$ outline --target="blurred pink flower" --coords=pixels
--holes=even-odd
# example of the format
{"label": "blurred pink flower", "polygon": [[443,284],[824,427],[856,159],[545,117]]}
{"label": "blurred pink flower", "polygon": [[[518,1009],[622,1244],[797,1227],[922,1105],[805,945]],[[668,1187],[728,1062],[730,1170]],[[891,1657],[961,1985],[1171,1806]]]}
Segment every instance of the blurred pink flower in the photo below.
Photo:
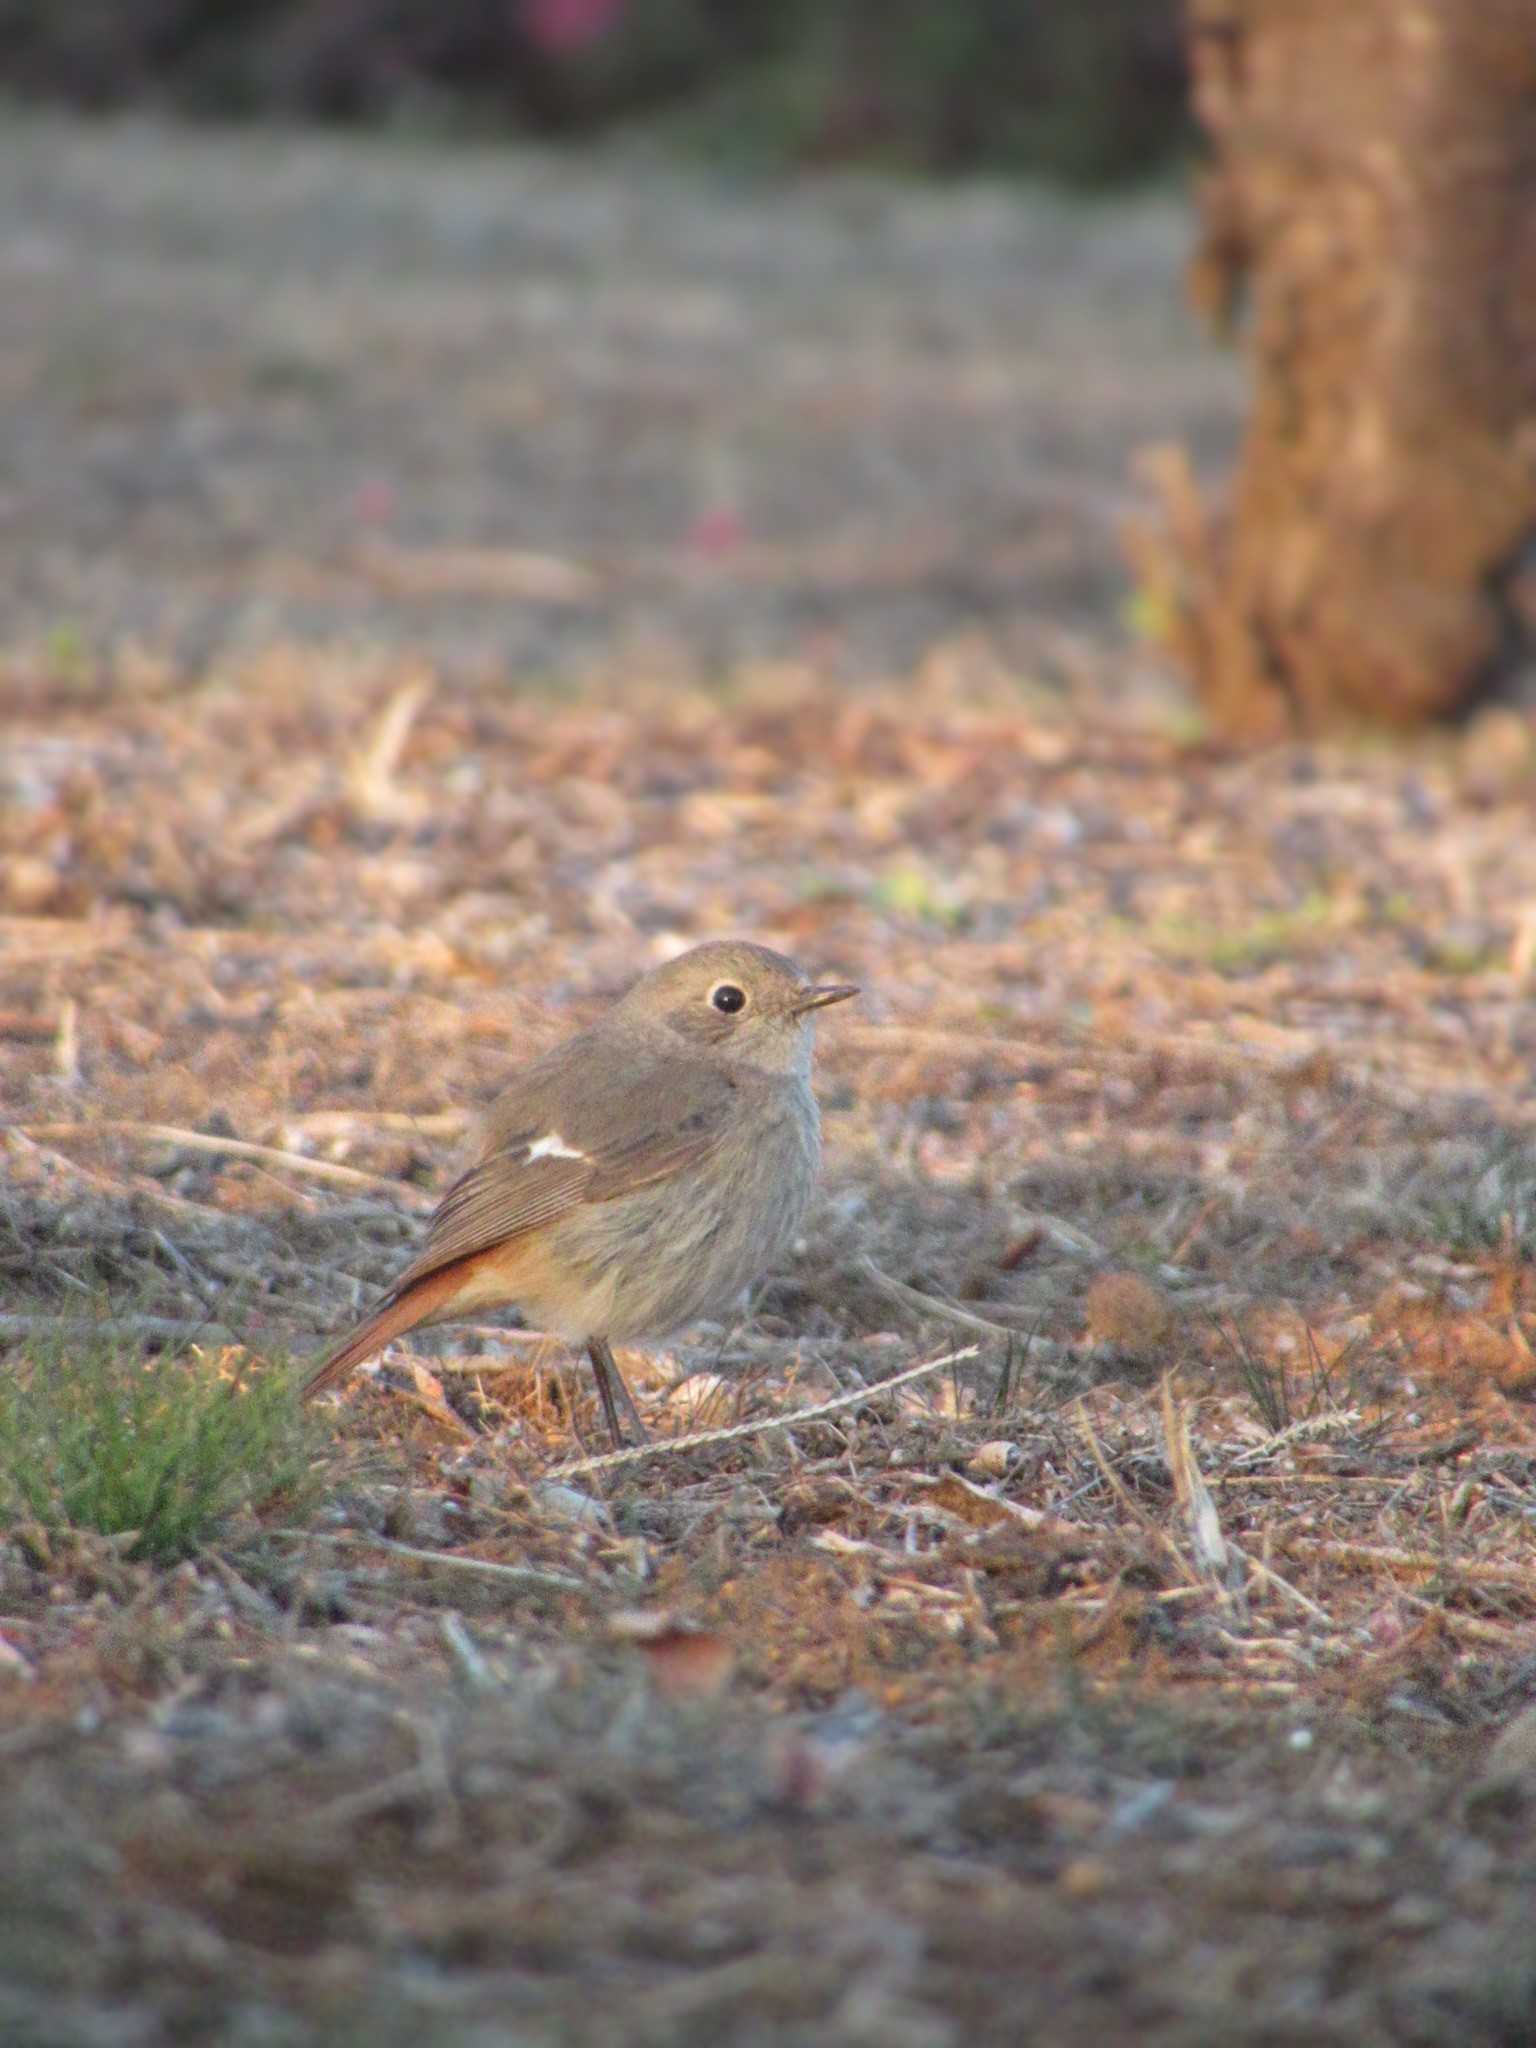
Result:
{"label": "blurred pink flower", "polygon": [[352,513],[360,524],[374,526],[389,524],[397,515],[399,507],[399,494],[394,485],[385,478],[376,477],[367,479],[358,484],[352,495]]}
{"label": "blurred pink flower", "polygon": [[738,547],[746,540],[746,530],[740,515],[729,506],[719,505],[703,512],[695,519],[686,536],[688,546],[698,553],[708,556],[723,556]]}
{"label": "blurred pink flower", "polygon": [[521,17],[525,32],[542,51],[556,55],[582,50],[602,38],[617,22],[625,10],[627,0],[522,0]]}

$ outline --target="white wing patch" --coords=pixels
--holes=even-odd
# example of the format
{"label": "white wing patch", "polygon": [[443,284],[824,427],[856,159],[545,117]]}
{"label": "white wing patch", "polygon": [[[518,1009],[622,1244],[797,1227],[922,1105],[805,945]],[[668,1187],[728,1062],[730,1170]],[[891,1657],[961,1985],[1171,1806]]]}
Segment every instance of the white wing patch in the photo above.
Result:
{"label": "white wing patch", "polygon": [[527,1163],[531,1164],[542,1158],[559,1158],[577,1160],[584,1160],[588,1156],[578,1149],[567,1146],[559,1133],[549,1133],[529,1143],[526,1153]]}

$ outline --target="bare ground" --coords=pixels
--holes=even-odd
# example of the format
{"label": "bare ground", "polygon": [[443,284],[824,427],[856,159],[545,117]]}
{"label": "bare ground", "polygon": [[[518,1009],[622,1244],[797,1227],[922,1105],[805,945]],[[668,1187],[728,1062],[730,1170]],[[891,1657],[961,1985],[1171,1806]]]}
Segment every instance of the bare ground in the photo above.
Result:
{"label": "bare ground", "polygon": [[[9,1177],[0,1224],[4,1340],[86,1314],[214,1360],[226,1327],[272,1358],[309,1346],[390,1273],[500,1074],[672,947],[727,930],[763,936],[868,991],[822,1031],[829,1181],[807,1239],[740,1320],[633,1370],[660,1452],[604,1464],[585,1380],[497,1331],[440,1333],[342,1403],[314,1513],[263,1504],[183,1566],[156,1569],[102,1539],[17,1528],[0,1554],[0,2021],[13,2042],[806,2042],[1517,2042],[1530,2036],[1536,1467],[1536,1165],[1529,1084],[1536,886],[1531,735],[1512,715],[1417,751],[1224,753],[1189,735],[1126,629],[1115,543],[1135,444],[1174,432],[1216,453],[1233,431],[1234,384],[1173,311],[1180,215],[1164,202],[1105,214],[861,186],[708,194],[637,158],[590,163],[20,124],[0,139],[0,453],[7,615],[0,1005]],[[970,1354],[886,1393],[864,1389],[953,1350]]]}

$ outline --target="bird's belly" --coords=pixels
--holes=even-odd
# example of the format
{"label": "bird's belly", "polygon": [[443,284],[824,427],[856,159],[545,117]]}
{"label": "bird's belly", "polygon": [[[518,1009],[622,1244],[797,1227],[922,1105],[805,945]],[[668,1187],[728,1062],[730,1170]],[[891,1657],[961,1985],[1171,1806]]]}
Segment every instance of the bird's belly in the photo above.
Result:
{"label": "bird's belly", "polygon": [[717,1153],[700,1175],[678,1175],[636,1193],[570,1213],[554,1227],[552,1250],[581,1284],[539,1305],[540,1321],[573,1337],[601,1334],[621,1343],[661,1337],[695,1319],[724,1309],[781,1255],[803,1217],[814,1183],[820,1147],[814,1122],[786,1116],[725,1163]]}

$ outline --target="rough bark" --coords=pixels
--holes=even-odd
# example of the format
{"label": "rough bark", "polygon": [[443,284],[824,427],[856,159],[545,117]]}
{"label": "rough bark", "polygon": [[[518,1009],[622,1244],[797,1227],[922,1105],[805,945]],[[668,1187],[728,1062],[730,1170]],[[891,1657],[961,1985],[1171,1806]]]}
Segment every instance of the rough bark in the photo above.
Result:
{"label": "rough bark", "polygon": [[1204,244],[1191,277],[1195,298],[1220,321],[1246,300],[1253,404],[1228,512],[1213,521],[1166,469],[1174,506],[1168,594],[1175,640],[1209,710],[1224,728],[1257,735],[1370,721],[1414,723],[1471,703],[1513,655],[1512,569],[1536,528],[1536,0],[1187,0],[1196,110],[1214,148],[1203,190]]}

